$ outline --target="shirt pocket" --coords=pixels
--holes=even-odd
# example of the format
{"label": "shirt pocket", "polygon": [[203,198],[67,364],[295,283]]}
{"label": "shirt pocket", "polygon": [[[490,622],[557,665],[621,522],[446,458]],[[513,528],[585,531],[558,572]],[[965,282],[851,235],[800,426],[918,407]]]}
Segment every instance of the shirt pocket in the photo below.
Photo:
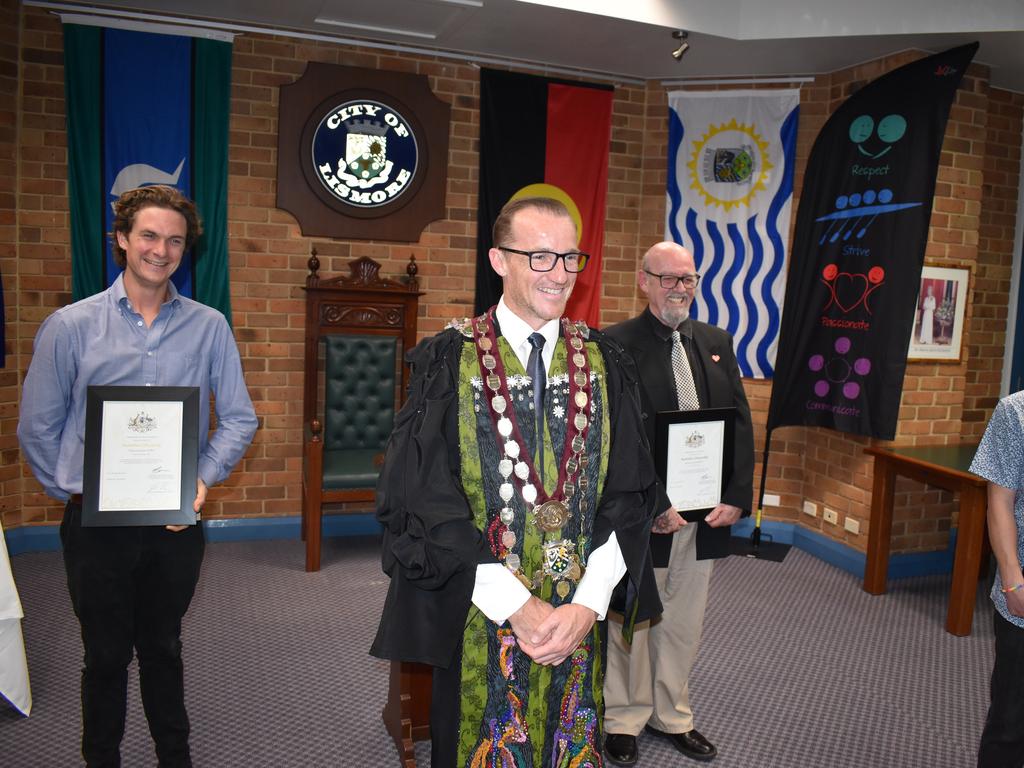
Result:
{"label": "shirt pocket", "polygon": [[205,377],[200,355],[196,353],[180,353],[171,356],[165,361],[162,379],[176,386],[201,386]]}

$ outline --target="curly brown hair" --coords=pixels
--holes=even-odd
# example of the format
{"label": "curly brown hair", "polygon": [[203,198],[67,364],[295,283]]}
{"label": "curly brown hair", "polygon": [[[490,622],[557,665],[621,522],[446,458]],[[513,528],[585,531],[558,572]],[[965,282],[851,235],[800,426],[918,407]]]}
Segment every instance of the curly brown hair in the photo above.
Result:
{"label": "curly brown hair", "polygon": [[114,204],[114,218],[111,231],[108,235],[111,241],[113,261],[121,268],[126,267],[126,252],[117,241],[117,233],[128,236],[132,229],[136,214],[141,210],[148,207],[158,207],[176,211],[184,217],[187,226],[185,250],[191,249],[203,232],[201,221],[194,203],[176,188],[164,185],[152,185],[129,190],[123,193]]}

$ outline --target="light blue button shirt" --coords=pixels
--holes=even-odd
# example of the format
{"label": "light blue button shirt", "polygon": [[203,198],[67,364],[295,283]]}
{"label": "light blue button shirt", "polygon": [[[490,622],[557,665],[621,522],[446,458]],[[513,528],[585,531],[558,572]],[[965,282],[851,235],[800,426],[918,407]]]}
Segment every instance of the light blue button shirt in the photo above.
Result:
{"label": "light blue button shirt", "polygon": [[[222,313],[180,295],[172,283],[168,283],[169,296],[150,328],[132,306],[125,292],[122,273],[108,290],[58,310],[44,321],[36,336],[33,356],[24,383],[17,436],[26,460],[49,496],[62,500],[82,491],[87,386],[92,385],[127,386],[190,386],[199,388],[199,476],[208,487],[224,480],[248,448],[258,423],[243,377],[238,348]],[[209,436],[211,391],[215,394],[216,430]]]}

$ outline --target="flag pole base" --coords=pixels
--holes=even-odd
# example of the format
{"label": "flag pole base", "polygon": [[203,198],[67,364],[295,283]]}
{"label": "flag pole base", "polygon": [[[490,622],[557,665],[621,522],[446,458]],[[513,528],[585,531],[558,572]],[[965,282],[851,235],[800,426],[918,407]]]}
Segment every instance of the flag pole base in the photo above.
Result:
{"label": "flag pole base", "polygon": [[731,537],[730,542],[730,554],[756,559],[782,563],[791,547],[790,544],[777,543],[773,541],[771,534],[762,533],[760,525],[756,525],[749,538]]}

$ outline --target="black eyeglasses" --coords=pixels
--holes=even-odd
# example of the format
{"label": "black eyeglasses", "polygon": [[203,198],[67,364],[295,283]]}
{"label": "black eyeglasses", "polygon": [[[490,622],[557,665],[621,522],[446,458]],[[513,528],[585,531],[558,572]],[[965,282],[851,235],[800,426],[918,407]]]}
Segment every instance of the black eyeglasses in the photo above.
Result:
{"label": "black eyeglasses", "polygon": [[680,275],[662,274],[657,274],[644,269],[645,273],[651,276],[659,279],[661,287],[667,290],[673,290],[680,282],[687,288],[695,288],[698,284],[701,276],[698,274]]}
{"label": "black eyeglasses", "polygon": [[542,272],[548,272],[553,270],[559,259],[561,259],[565,270],[570,273],[578,273],[583,271],[590,257],[587,253],[577,252],[557,253],[549,251],[525,251],[507,247],[497,246],[497,249],[521,255],[527,256],[529,260],[529,266],[533,271]]}

